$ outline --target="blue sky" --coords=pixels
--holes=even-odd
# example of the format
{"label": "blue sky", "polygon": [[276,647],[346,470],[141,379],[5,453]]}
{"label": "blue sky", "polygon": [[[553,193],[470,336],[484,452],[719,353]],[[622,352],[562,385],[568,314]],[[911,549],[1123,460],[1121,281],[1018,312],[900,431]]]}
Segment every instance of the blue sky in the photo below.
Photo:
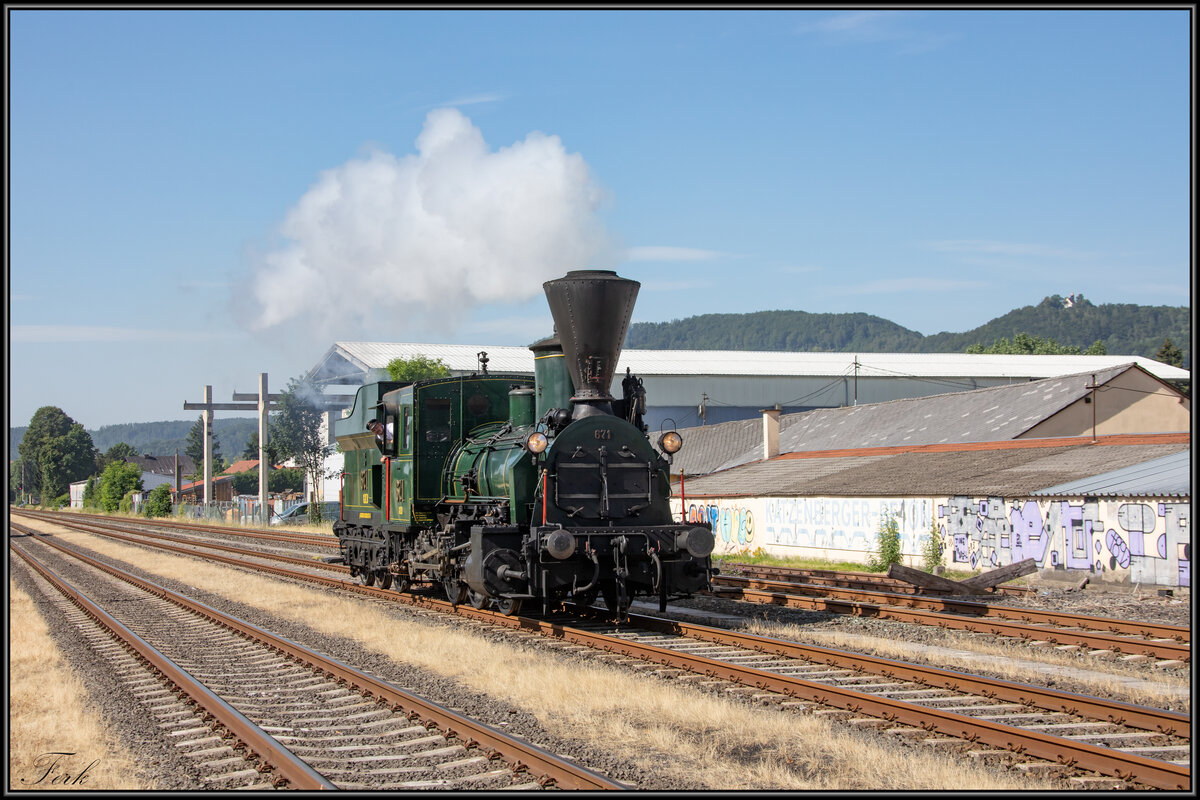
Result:
{"label": "blue sky", "polygon": [[86,426],[195,417],[182,409],[210,383],[217,401],[257,389],[257,375],[267,371],[274,391],[312,367],[335,341],[404,341],[523,346],[551,332],[541,283],[575,268],[606,268],[642,282],[634,321],[662,321],[699,314],[777,309],[872,313],[924,334],[968,330],[1048,295],[1080,292],[1096,303],[1190,306],[1191,180],[1190,10],[506,10],[9,10],[9,424],[26,425],[37,407],[55,405]]}

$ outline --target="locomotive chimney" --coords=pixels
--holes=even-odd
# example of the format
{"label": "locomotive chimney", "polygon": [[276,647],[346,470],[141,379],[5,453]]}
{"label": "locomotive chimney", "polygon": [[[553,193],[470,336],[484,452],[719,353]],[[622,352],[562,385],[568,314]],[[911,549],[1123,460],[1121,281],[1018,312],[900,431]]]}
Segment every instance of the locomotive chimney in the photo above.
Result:
{"label": "locomotive chimney", "polygon": [[632,280],[621,278],[613,271],[603,270],[570,271],[565,277],[547,282],[543,285],[571,378],[576,388],[575,394],[571,399],[574,419],[597,414],[612,414],[612,397],[609,392],[640,284]]}

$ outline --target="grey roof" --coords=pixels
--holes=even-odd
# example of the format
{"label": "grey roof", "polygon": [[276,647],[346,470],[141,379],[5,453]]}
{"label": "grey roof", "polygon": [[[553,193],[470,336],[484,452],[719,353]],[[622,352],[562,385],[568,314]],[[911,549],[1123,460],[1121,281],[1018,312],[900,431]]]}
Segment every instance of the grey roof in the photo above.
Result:
{"label": "grey roof", "polygon": [[[855,372],[859,377],[958,378],[965,377],[1024,380],[1052,377],[1068,373],[1104,370],[1133,362],[1163,380],[1190,380],[1190,371],[1140,356],[1040,355],[1036,356],[947,353],[873,353],[624,349],[615,371],[620,376],[628,366],[638,376],[696,375],[841,377]],[[487,351],[490,371],[533,372],[533,353],[526,347],[516,346],[389,342],[335,342],[308,376],[323,383],[337,377],[359,377],[373,369],[383,369],[394,357],[411,358],[417,355],[441,359],[453,373],[470,372],[477,368],[477,352]]]}
{"label": "grey roof", "polygon": [[[135,464],[145,473],[174,476],[175,455],[165,456],[156,456],[143,454],[139,456],[131,456],[126,459],[127,463]],[[190,474],[196,469],[191,456],[181,453],[178,457],[181,476]]]}
{"label": "grey roof", "polygon": [[946,452],[907,452],[879,455],[785,457],[749,464],[685,481],[685,495],[778,497],[799,496],[860,497],[965,496],[1029,497],[1047,485],[1094,475],[1115,465],[1130,467],[1169,455],[1190,459],[1190,444],[1122,445],[1077,444],[1040,447],[965,446],[962,450]]}
{"label": "grey roof", "polygon": [[1190,449],[1089,477],[1056,485],[1032,493],[1033,496],[1100,496],[1109,495],[1132,496],[1190,496]]}
{"label": "grey roof", "polygon": [[[1088,394],[1092,375],[1099,386],[1137,365],[1131,362],[1107,369],[988,388],[854,406],[780,415],[780,453],[1011,440]],[[671,471],[700,476],[762,459],[762,431],[760,419],[682,429],[685,446],[676,458]]]}

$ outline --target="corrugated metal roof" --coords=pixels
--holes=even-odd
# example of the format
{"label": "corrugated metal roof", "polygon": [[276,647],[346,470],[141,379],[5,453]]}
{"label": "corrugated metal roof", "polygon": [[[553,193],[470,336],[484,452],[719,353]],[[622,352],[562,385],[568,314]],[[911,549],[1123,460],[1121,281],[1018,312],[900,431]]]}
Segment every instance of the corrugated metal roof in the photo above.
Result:
{"label": "corrugated metal roof", "polygon": [[[640,377],[677,375],[837,377],[856,374],[861,378],[880,377],[1035,379],[1108,369],[1134,362],[1162,380],[1189,380],[1191,372],[1139,356],[1049,356],[884,353],[860,353],[687,350],[628,350],[623,351],[615,373],[622,374],[627,367]],[[420,355],[440,359],[454,372],[469,372],[477,369],[477,352],[486,351],[492,371],[533,372],[533,356],[528,347],[423,343],[336,342],[310,374],[316,377],[338,362],[352,365],[361,371],[384,368],[393,358]]]}
{"label": "corrugated metal roof", "polygon": [[[948,443],[986,442],[1013,439],[1089,393],[1088,385],[1094,373],[1097,385],[1102,385],[1135,365],[1128,363],[1114,368],[1002,386],[855,406],[817,410],[780,415],[780,453]],[[760,419],[681,429],[685,447],[677,456],[672,471],[698,475],[745,464],[762,459],[762,431]]]}
{"label": "corrugated metal roof", "polygon": [[1190,449],[1177,453],[1046,488],[1031,493],[1032,496],[1190,496]]}
{"label": "corrugated metal roof", "polygon": [[887,455],[786,458],[748,464],[684,482],[687,496],[822,496],[845,497],[903,496],[952,496],[959,495],[1013,497],[1034,496],[1049,481],[1078,479],[1118,465],[1129,468],[1168,454],[1189,456],[1190,444],[1132,445],[1093,445],[1087,443],[1074,445],[986,450],[975,448],[949,452],[904,452]]}

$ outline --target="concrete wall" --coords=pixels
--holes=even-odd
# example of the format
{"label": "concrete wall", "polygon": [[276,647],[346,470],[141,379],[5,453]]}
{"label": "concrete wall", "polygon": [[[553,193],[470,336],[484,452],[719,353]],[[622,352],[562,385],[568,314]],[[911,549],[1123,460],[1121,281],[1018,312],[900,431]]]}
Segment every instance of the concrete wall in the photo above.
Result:
{"label": "concrete wall", "polygon": [[[866,564],[876,545],[876,537],[885,511],[898,521],[905,564],[920,567],[928,536],[939,535],[947,568],[985,571],[1033,557],[1041,569],[1077,573],[1105,582],[1190,587],[1190,500],[1186,498],[1065,499],[972,497],[961,496],[933,498],[772,497],[686,500],[685,518],[690,522],[712,522],[716,539],[715,554],[750,553],[760,548],[770,554]],[[680,498],[672,499],[674,512],[680,514]]]}

